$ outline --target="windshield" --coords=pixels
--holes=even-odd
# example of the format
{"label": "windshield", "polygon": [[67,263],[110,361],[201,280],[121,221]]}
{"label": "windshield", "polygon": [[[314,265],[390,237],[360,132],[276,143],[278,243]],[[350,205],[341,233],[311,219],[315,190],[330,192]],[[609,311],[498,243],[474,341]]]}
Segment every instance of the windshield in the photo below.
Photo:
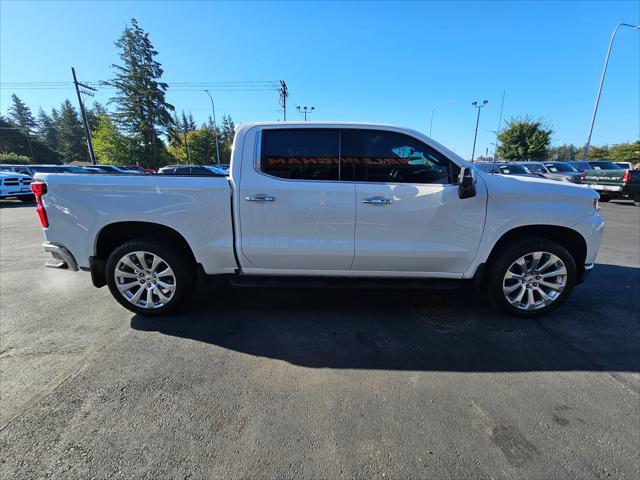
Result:
{"label": "windshield", "polygon": [[563,172],[564,173],[573,172],[577,172],[577,170],[569,164],[560,162],[555,162],[551,163],[545,163],[544,165],[550,172],[555,173]]}
{"label": "windshield", "polygon": [[571,165],[579,171],[584,171],[588,169],[589,169],[589,164],[588,166],[587,162],[579,161],[573,161],[575,162],[571,162]]}
{"label": "windshield", "polygon": [[228,173],[225,169],[215,166],[204,165],[203,167],[208,170],[216,174],[226,176]]}
{"label": "windshield", "polygon": [[588,162],[590,167],[595,170],[619,170],[622,168],[610,161],[591,161],[589,162]]}
{"label": "windshield", "polygon": [[88,173],[86,169],[79,167],[70,166],[66,166],[62,168],[64,172],[73,173]]}
{"label": "windshield", "polygon": [[535,163],[527,163],[526,166],[530,171],[538,173],[546,173],[547,171],[543,164]]}
{"label": "windshield", "polygon": [[516,164],[511,164],[507,165],[503,165],[497,166],[501,174],[512,174],[510,175],[519,174],[528,174],[529,172],[524,166]]}
{"label": "windshield", "polygon": [[30,167],[34,172],[53,173],[59,172],[63,172],[66,170],[62,167],[58,166],[33,166],[35,167]]}

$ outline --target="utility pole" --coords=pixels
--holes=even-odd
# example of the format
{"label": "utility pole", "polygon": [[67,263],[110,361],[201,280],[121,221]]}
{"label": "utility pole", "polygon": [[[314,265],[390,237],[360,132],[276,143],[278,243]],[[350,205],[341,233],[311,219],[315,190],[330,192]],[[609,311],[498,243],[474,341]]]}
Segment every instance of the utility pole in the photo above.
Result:
{"label": "utility pole", "polygon": [[494,163],[496,162],[498,139],[501,129],[501,124],[502,120],[504,103],[506,92],[506,90],[503,90],[503,94],[502,98],[500,111],[499,118],[498,127],[496,131],[496,141],[494,145],[495,146],[494,151]]}
{"label": "utility pole", "polygon": [[184,138],[185,146],[187,157],[187,164],[191,164],[189,148],[188,143],[187,126],[185,123],[184,128]]}
{"label": "utility pole", "polygon": [[301,108],[302,107],[298,106],[296,108],[299,113],[303,113],[304,115],[304,119],[305,123],[307,120],[307,116],[311,114],[315,109],[313,106],[309,108],[310,107],[305,106]]}
{"label": "utility pole", "polygon": [[215,111],[215,107],[213,99],[210,93],[207,89],[203,90],[206,92],[210,99],[212,107],[213,116],[214,130],[216,149],[216,163],[220,165],[220,154],[219,150],[218,131],[217,127]]}
{"label": "utility pole", "polygon": [[489,102],[485,99],[481,105],[480,103],[476,101],[472,102],[473,106],[478,109],[476,126],[474,136],[473,148],[472,153],[471,162],[473,163],[474,160],[476,143],[479,124],[479,120],[480,116],[481,108],[485,106]]}
{"label": "utility pole", "polygon": [[283,120],[286,121],[286,100],[288,96],[288,88],[285,81],[284,80],[280,80],[280,104],[283,110]]}
{"label": "utility pole", "polygon": [[[88,120],[82,99],[81,93],[79,87],[83,87],[84,88],[95,92],[96,89],[81,83],[77,81],[76,73],[74,67],[71,67],[72,74],[80,108],[81,113],[83,120],[87,142],[89,157],[92,164],[94,165],[97,164],[93,148],[91,134]],[[89,92],[82,92],[90,96],[93,96],[93,94]]]}
{"label": "utility pole", "polygon": [[597,112],[604,82],[607,70],[609,60],[613,44],[617,31],[623,26],[632,28],[636,30],[640,30],[640,25],[635,25],[624,23],[620,23],[615,28],[612,33],[607,52],[597,95],[587,140],[584,150],[582,161],[587,161],[588,152],[590,147],[590,143]]}

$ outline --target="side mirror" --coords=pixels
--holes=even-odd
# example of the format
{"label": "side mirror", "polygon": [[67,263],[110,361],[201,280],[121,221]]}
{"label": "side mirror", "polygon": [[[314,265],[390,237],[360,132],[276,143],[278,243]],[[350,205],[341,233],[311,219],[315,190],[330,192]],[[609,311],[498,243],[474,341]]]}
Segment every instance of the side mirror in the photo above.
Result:
{"label": "side mirror", "polygon": [[475,179],[475,175],[474,171],[470,168],[466,167],[462,167],[460,171],[459,178],[459,186],[458,191],[460,199],[470,198],[476,196]]}

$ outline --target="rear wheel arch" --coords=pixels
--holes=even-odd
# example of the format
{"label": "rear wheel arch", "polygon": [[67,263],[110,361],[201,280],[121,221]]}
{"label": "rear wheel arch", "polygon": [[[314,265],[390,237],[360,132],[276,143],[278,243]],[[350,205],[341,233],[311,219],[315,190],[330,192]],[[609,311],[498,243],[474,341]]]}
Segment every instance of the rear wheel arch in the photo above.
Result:
{"label": "rear wheel arch", "polygon": [[187,257],[195,269],[197,265],[196,259],[191,247],[183,235],[174,229],[165,225],[151,222],[129,221],[110,223],[103,227],[96,237],[94,256],[90,258],[92,281],[96,287],[104,286],[106,282],[104,268],[109,255],[119,246],[128,241],[141,238],[152,239],[160,239],[165,243],[169,243],[180,249]]}

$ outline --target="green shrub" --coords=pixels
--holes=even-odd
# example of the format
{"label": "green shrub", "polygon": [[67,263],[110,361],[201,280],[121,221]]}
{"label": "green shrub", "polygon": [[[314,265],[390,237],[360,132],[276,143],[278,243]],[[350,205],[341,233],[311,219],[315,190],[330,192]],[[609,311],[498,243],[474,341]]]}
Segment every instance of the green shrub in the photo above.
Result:
{"label": "green shrub", "polygon": [[28,156],[20,155],[16,153],[12,152],[0,152],[0,164],[15,164],[24,165],[30,163],[30,159]]}

